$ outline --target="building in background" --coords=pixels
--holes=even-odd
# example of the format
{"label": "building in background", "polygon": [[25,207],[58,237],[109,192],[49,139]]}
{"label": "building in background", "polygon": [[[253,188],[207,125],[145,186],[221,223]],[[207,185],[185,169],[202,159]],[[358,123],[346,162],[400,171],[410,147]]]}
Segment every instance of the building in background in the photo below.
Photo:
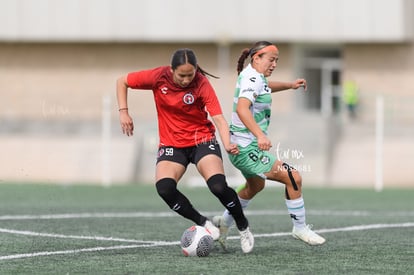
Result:
{"label": "building in background", "polygon": [[[304,76],[308,81],[308,91],[287,91],[274,96],[272,131],[271,135],[275,154],[301,170],[307,183],[317,185],[369,186],[380,179],[387,185],[413,185],[414,172],[411,168],[414,154],[414,114],[414,95],[410,81],[414,71],[414,3],[409,0],[299,0],[293,1],[271,0],[257,0],[253,6],[247,0],[207,1],[175,0],[2,0],[0,4],[0,119],[0,180],[62,183],[101,182],[105,184],[127,182],[152,182],[157,142],[156,116],[151,91],[137,91],[130,95],[130,107],[137,129],[133,138],[122,136],[118,122],[115,94],[115,79],[128,72],[168,64],[172,53],[176,48],[187,47],[194,49],[203,68],[222,78],[213,81],[227,118],[230,114],[236,75],[236,62],[241,50],[258,40],[268,40],[277,44],[280,50],[280,61],[272,79],[287,81]],[[347,119],[342,99],[342,84],[348,80],[354,80],[359,89],[358,119],[352,123]],[[241,178],[225,157],[227,173],[236,186]],[[198,178],[189,173],[186,183],[197,183]],[[377,121],[378,114],[383,114],[383,120]]]}

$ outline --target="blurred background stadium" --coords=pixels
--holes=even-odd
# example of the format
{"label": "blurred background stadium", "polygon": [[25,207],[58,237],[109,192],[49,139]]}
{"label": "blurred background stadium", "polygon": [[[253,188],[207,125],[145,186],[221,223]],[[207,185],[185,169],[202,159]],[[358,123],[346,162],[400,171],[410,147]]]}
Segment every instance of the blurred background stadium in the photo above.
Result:
{"label": "blurred background stadium", "polygon": [[[200,65],[210,73],[220,76],[218,80],[210,79],[221,101],[226,118],[230,117],[236,74],[236,63],[241,50],[259,40],[273,41],[280,48],[280,62],[271,80],[290,81],[302,76],[308,80],[308,91],[287,91],[274,95],[271,135],[274,153],[302,171],[306,184],[318,186],[370,186],[377,188],[399,186],[414,187],[414,113],[414,97],[412,81],[414,70],[414,2],[409,0],[255,0],[213,0],[207,1],[172,0],[0,0],[0,182],[40,182],[62,184],[82,183],[113,184],[153,181],[157,143],[156,115],[151,91],[136,91],[129,93],[130,111],[136,127],[134,137],[123,136],[120,129],[115,94],[115,80],[128,72],[169,64],[171,55],[177,48],[187,47],[195,50]],[[344,91],[345,83],[353,83],[357,98],[354,117],[349,112]],[[225,164],[230,183],[235,185],[241,183],[241,177],[224,156]],[[199,184],[200,178],[192,167],[183,180],[186,184]]]}

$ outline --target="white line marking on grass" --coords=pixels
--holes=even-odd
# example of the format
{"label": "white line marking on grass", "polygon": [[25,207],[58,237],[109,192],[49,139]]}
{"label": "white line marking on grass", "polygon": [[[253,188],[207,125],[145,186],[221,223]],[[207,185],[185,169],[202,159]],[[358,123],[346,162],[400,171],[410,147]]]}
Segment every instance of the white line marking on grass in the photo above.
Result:
{"label": "white line marking on grass", "polygon": [[62,219],[69,219],[90,218],[135,218],[150,217],[148,218],[156,217],[154,218],[163,217],[172,217],[178,215],[174,212],[133,212],[129,213],[125,212],[126,213],[78,213],[56,214],[30,215],[8,215],[0,216],[0,220],[28,220],[39,219],[43,220]]}
{"label": "white line marking on grass", "polygon": [[43,256],[61,255],[70,254],[74,254],[84,252],[95,252],[111,250],[116,250],[129,249],[147,247],[161,246],[172,245],[178,245],[180,242],[171,242],[167,243],[162,242],[158,243],[147,244],[137,245],[124,245],[105,247],[98,247],[79,249],[68,250],[56,251],[48,251],[32,253],[16,254],[12,255],[0,256],[0,260],[9,260],[16,259],[29,258]]}
{"label": "white line marking on grass", "polygon": [[0,228],[0,233],[5,233],[21,235],[40,237],[60,238],[67,239],[82,239],[87,240],[108,241],[122,242],[131,243],[139,243],[150,244],[155,243],[152,241],[143,241],[131,239],[116,238],[110,237],[92,236],[72,235],[54,234],[48,233],[44,233],[29,231],[25,231],[8,229]]}
{"label": "white line marking on grass", "polygon": [[[0,260],[7,260],[45,256],[73,254],[84,252],[96,252],[110,250],[118,250],[140,248],[162,246],[166,246],[179,245],[179,241],[170,242],[160,241],[155,241],[153,242],[149,242],[145,244],[125,245],[114,246],[104,247],[95,247],[91,248],[77,249],[57,251],[49,251],[30,253],[19,254],[0,256]],[[351,226],[339,228],[324,229],[316,230],[316,232],[323,233],[329,233],[351,231],[371,230],[376,229],[397,228],[414,227],[414,221],[409,223],[391,224],[377,224],[365,225]],[[270,237],[288,236],[292,234],[289,232],[274,232],[276,233],[264,234],[257,234],[253,235],[257,238]],[[4,233],[21,234],[18,232],[22,232],[26,235],[25,231],[21,231],[2,229]],[[240,236],[230,236],[229,239],[238,239]],[[112,241],[117,240],[114,238],[106,238]],[[57,234],[45,234],[51,237]],[[137,242],[142,242],[144,241],[131,240]],[[44,233],[39,233],[35,236],[37,236]],[[95,236],[90,238],[96,238]],[[101,239],[105,241],[105,238]]]}
{"label": "white line marking on grass", "polygon": [[[370,230],[377,229],[398,228],[414,227],[414,222],[408,222],[410,223],[390,224],[377,224],[365,225],[351,226],[339,228],[324,229],[314,230],[315,232],[320,233],[333,233],[338,232],[357,231]],[[258,234],[254,234],[254,236],[258,238],[265,237],[272,237],[287,236],[291,235],[291,232],[278,232],[280,233]],[[227,238],[230,239],[239,239],[239,236],[231,236]]]}
{"label": "white line marking on grass", "polygon": [[[31,220],[35,219],[39,220],[68,219],[91,218],[140,218],[145,217],[149,218],[168,217],[177,217],[176,213],[172,211],[168,212],[131,212],[109,213],[77,213],[55,214],[31,215],[6,215],[0,216],[0,220]],[[377,215],[386,216],[414,216],[414,211],[341,211],[307,210],[308,215],[319,216],[324,216],[328,215],[333,216],[379,216]],[[260,215],[264,216],[271,215],[287,215],[287,210],[248,210],[244,212],[247,215]],[[222,214],[222,212],[203,212],[204,215],[211,216]]]}
{"label": "white line marking on grass", "polygon": [[[414,222],[406,222],[408,223],[392,224],[382,224],[362,225],[352,226],[341,228],[340,232],[351,231],[358,231],[367,230],[378,229],[395,228],[399,228],[414,227]],[[321,230],[316,230],[316,232],[321,233],[339,232],[335,229],[319,229]]]}

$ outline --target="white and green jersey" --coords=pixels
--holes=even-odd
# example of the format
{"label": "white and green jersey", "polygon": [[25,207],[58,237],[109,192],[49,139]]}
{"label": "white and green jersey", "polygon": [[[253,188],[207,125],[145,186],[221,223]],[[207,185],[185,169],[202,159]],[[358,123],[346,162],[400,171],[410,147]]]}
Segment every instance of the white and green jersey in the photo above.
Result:
{"label": "white and green jersey", "polygon": [[249,64],[240,74],[238,78],[233,103],[233,108],[230,127],[231,133],[232,131],[231,142],[239,145],[245,147],[252,143],[256,138],[246,127],[241,121],[236,111],[237,105],[239,98],[246,98],[251,101],[252,105],[250,106],[250,110],[256,122],[260,127],[263,132],[267,135],[267,130],[270,122],[272,97],[271,96],[271,90],[268,86],[267,80],[263,74],[259,73]]}

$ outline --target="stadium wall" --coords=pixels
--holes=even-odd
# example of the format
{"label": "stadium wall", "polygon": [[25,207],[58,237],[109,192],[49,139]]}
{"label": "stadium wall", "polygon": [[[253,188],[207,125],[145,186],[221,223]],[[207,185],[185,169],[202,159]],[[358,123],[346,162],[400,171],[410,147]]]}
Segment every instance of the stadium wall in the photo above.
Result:
{"label": "stadium wall", "polygon": [[254,5],[248,0],[217,0],[203,1],[181,0],[38,0],[1,0],[0,5],[0,40],[6,41],[77,42],[87,41],[96,42],[169,42],[185,41],[207,43],[211,41],[235,41],[239,42],[257,40],[276,34],[279,42],[312,43],[342,43],[351,42],[357,43],[386,42],[401,43],[413,40],[413,17],[414,7],[411,0],[297,0],[293,1],[275,0],[255,0]]}
{"label": "stadium wall", "polygon": [[[229,119],[235,80],[235,62],[242,48],[250,43],[233,43],[227,47],[213,43],[0,43],[0,78],[2,99],[0,103],[0,160],[2,164],[0,181],[32,181],[56,183],[102,183],[153,182],[155,154],[157,144],[156,117],[151,92],[136,91],[130,94],[130,108],[136,124],[135,136],[131,138],[122,135],[118,124],[115,97],[115,79],[128,72],[168,64],[173,50],[182,47],[191,47],[196,51],[201,65],[210,72],[221,76],[220,80],[211,80],[221,101],[225,115]],[[312,96],[301,93],[287,92],[275,95],[272,138],[275,145],[280,144],[288,158],[302,167],[307,183],[317,185],[340,185],[365,186],[373,184],[375,156],[373,141],[373,126],[375,122],[375,96],[379,94],[387,96],[394,104],[393,111],[387,110],[395,118],[387,120],[393,127],[386,127],[384,175],[386,184],[412,186],[413,171],[410,167],[413,153],[412,132],[403,129],[413,121],[412,113],[413,101],[410,77],[414,72],[414,48],[412,44],[341,44],[344,79],[351,78],[357,81],[363,96],[359,128],[346,120],[340,124],[344,134],[339,137],[332,156],[325,154],[325,138],[326,124],[320,113],[310,110],[299,104],[303,96]],[[272,79],[291,80],[298,76],[293,44],[281,43],[280,47],[281,55],[279,66]],[[109,138],[102,135],[103,101],[107,97],[110,101],[109,107],[111,128]],[[232,183],[237,185],[241,180],[240,175],[228,162],[225,155],[225,166]],[[200,184],[199,178],[195,170],[191,168],[183,181],[189,184]],[[288,154],[295,150],[304,152],[306,159],[298,160]],[[358,154],[354,152],[362,148],[367,150]],[[398,116],[394,115],[399,110],[404,111]]]}

